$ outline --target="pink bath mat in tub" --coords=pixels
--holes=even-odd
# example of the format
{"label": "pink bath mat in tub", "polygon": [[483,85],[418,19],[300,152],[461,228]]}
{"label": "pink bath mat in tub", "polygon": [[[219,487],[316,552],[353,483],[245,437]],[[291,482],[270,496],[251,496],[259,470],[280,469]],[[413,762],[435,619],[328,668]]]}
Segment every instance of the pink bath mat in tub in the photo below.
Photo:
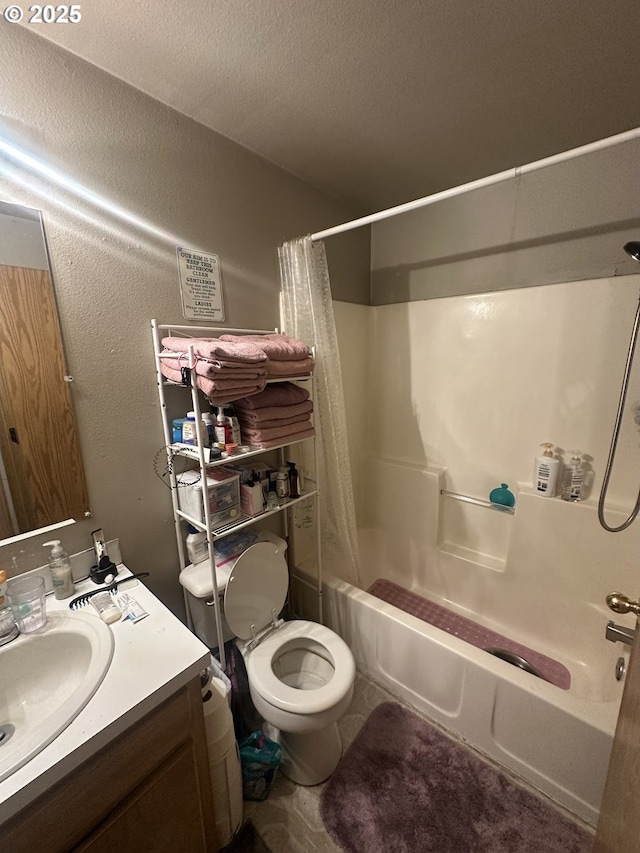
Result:
{"label": "pink bath mat in tub", "polygon": [[571,677],[569,670],[558,662],[521,644],[515,642],[500,634],[482,626],[390,581],[378,579],[366,590],[371,594],[428,623],[481,649],[499,649],[516,655],[526,661],[539,672],[544,679],[563,689],[570,689]]}

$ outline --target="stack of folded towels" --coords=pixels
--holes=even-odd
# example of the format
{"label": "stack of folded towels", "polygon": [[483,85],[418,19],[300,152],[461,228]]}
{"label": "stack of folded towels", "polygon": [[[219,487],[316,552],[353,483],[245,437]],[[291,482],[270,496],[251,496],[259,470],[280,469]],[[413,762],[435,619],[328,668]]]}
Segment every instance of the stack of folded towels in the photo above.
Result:
{"label": "stack of folded towels", "polygon": [[285,376],[292,377],[312,373],[314,366],[314,360],[307,345],[284,334],[272,333],[274,334],[237,336],[228,334],[220,335],[220,341],[228,343],[252,343],[265,354],[268,360],[265,365],[269,377]]}
{"label": "stack of folded towels", "polygon": [[270,384],[265,390],[255,395],[237,400],[233,405],[240,424],[243,441],[256,448],[265,449],[313,436],[314,432],[311,420],[313,405],[307,390],[289,382]]}
{"label": "stack of folded towels", "polygon": [[182,370],[188,367],[188,346],[192,345],[194,349],[196,377],[197,384],[214,406],[263,392],[268,378],[280,376],[296,376],[308,374],[313,370],[314,360],[307,346],[294,338],[279,334],[255,335],[224,335],[218,338],[206,339],[167,337],[162,339],[163,350],[160,365],[162,374],[173,383],[184,384]]}

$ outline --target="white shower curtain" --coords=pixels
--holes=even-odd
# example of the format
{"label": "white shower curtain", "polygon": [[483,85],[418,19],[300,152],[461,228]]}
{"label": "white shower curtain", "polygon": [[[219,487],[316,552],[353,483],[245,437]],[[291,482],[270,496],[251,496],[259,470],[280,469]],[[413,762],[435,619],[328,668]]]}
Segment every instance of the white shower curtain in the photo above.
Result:
{"label": "white shower curtain", "polygon": [[329,276],[324,244],[305,237],[284,244],[279,250],[282,296],[282,319],[284,332],[315,347],[316,362],[315,373],[314,423],[316,435],[316,460],[320,515],[320,531],[323,568],[356,585],[360,582],[359,559],[354,502],[348,446],[341,368],[334,317]]}

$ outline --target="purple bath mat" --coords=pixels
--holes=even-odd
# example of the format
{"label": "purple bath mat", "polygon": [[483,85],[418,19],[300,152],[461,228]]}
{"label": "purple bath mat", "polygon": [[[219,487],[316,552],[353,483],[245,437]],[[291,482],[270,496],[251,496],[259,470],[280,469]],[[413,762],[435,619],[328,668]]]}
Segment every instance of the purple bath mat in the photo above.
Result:
{"label": "purple bath mat", "polygon": [[378,579],[369,588],[367,592],[432,625],[481,649],[497,648],[514,654],[524,659],[536,669],[544,679],[563,689],[570,689],[571,677],[569,670],[560,663],[546,656],[480,625],[390,581]]}
{"label": "purple bath mat", "polygon": [[320,803],[322,820],[333,841],[348,853],[540,853],[591,853],[594,838],[547,804],[416,715],[396,703],[383,703],[372,712],[323,790]]}

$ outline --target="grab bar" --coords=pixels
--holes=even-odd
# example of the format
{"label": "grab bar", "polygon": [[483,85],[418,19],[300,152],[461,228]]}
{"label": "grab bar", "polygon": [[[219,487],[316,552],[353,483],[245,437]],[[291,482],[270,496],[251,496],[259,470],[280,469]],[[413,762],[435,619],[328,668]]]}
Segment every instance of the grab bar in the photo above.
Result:
{"label": "grab bar", "polygon": [[514,514],[515,512],[515,508],[500,504],[493,503],[489,501],[441,489],[440,494],[460,501],[469,503],[505,513]]}

